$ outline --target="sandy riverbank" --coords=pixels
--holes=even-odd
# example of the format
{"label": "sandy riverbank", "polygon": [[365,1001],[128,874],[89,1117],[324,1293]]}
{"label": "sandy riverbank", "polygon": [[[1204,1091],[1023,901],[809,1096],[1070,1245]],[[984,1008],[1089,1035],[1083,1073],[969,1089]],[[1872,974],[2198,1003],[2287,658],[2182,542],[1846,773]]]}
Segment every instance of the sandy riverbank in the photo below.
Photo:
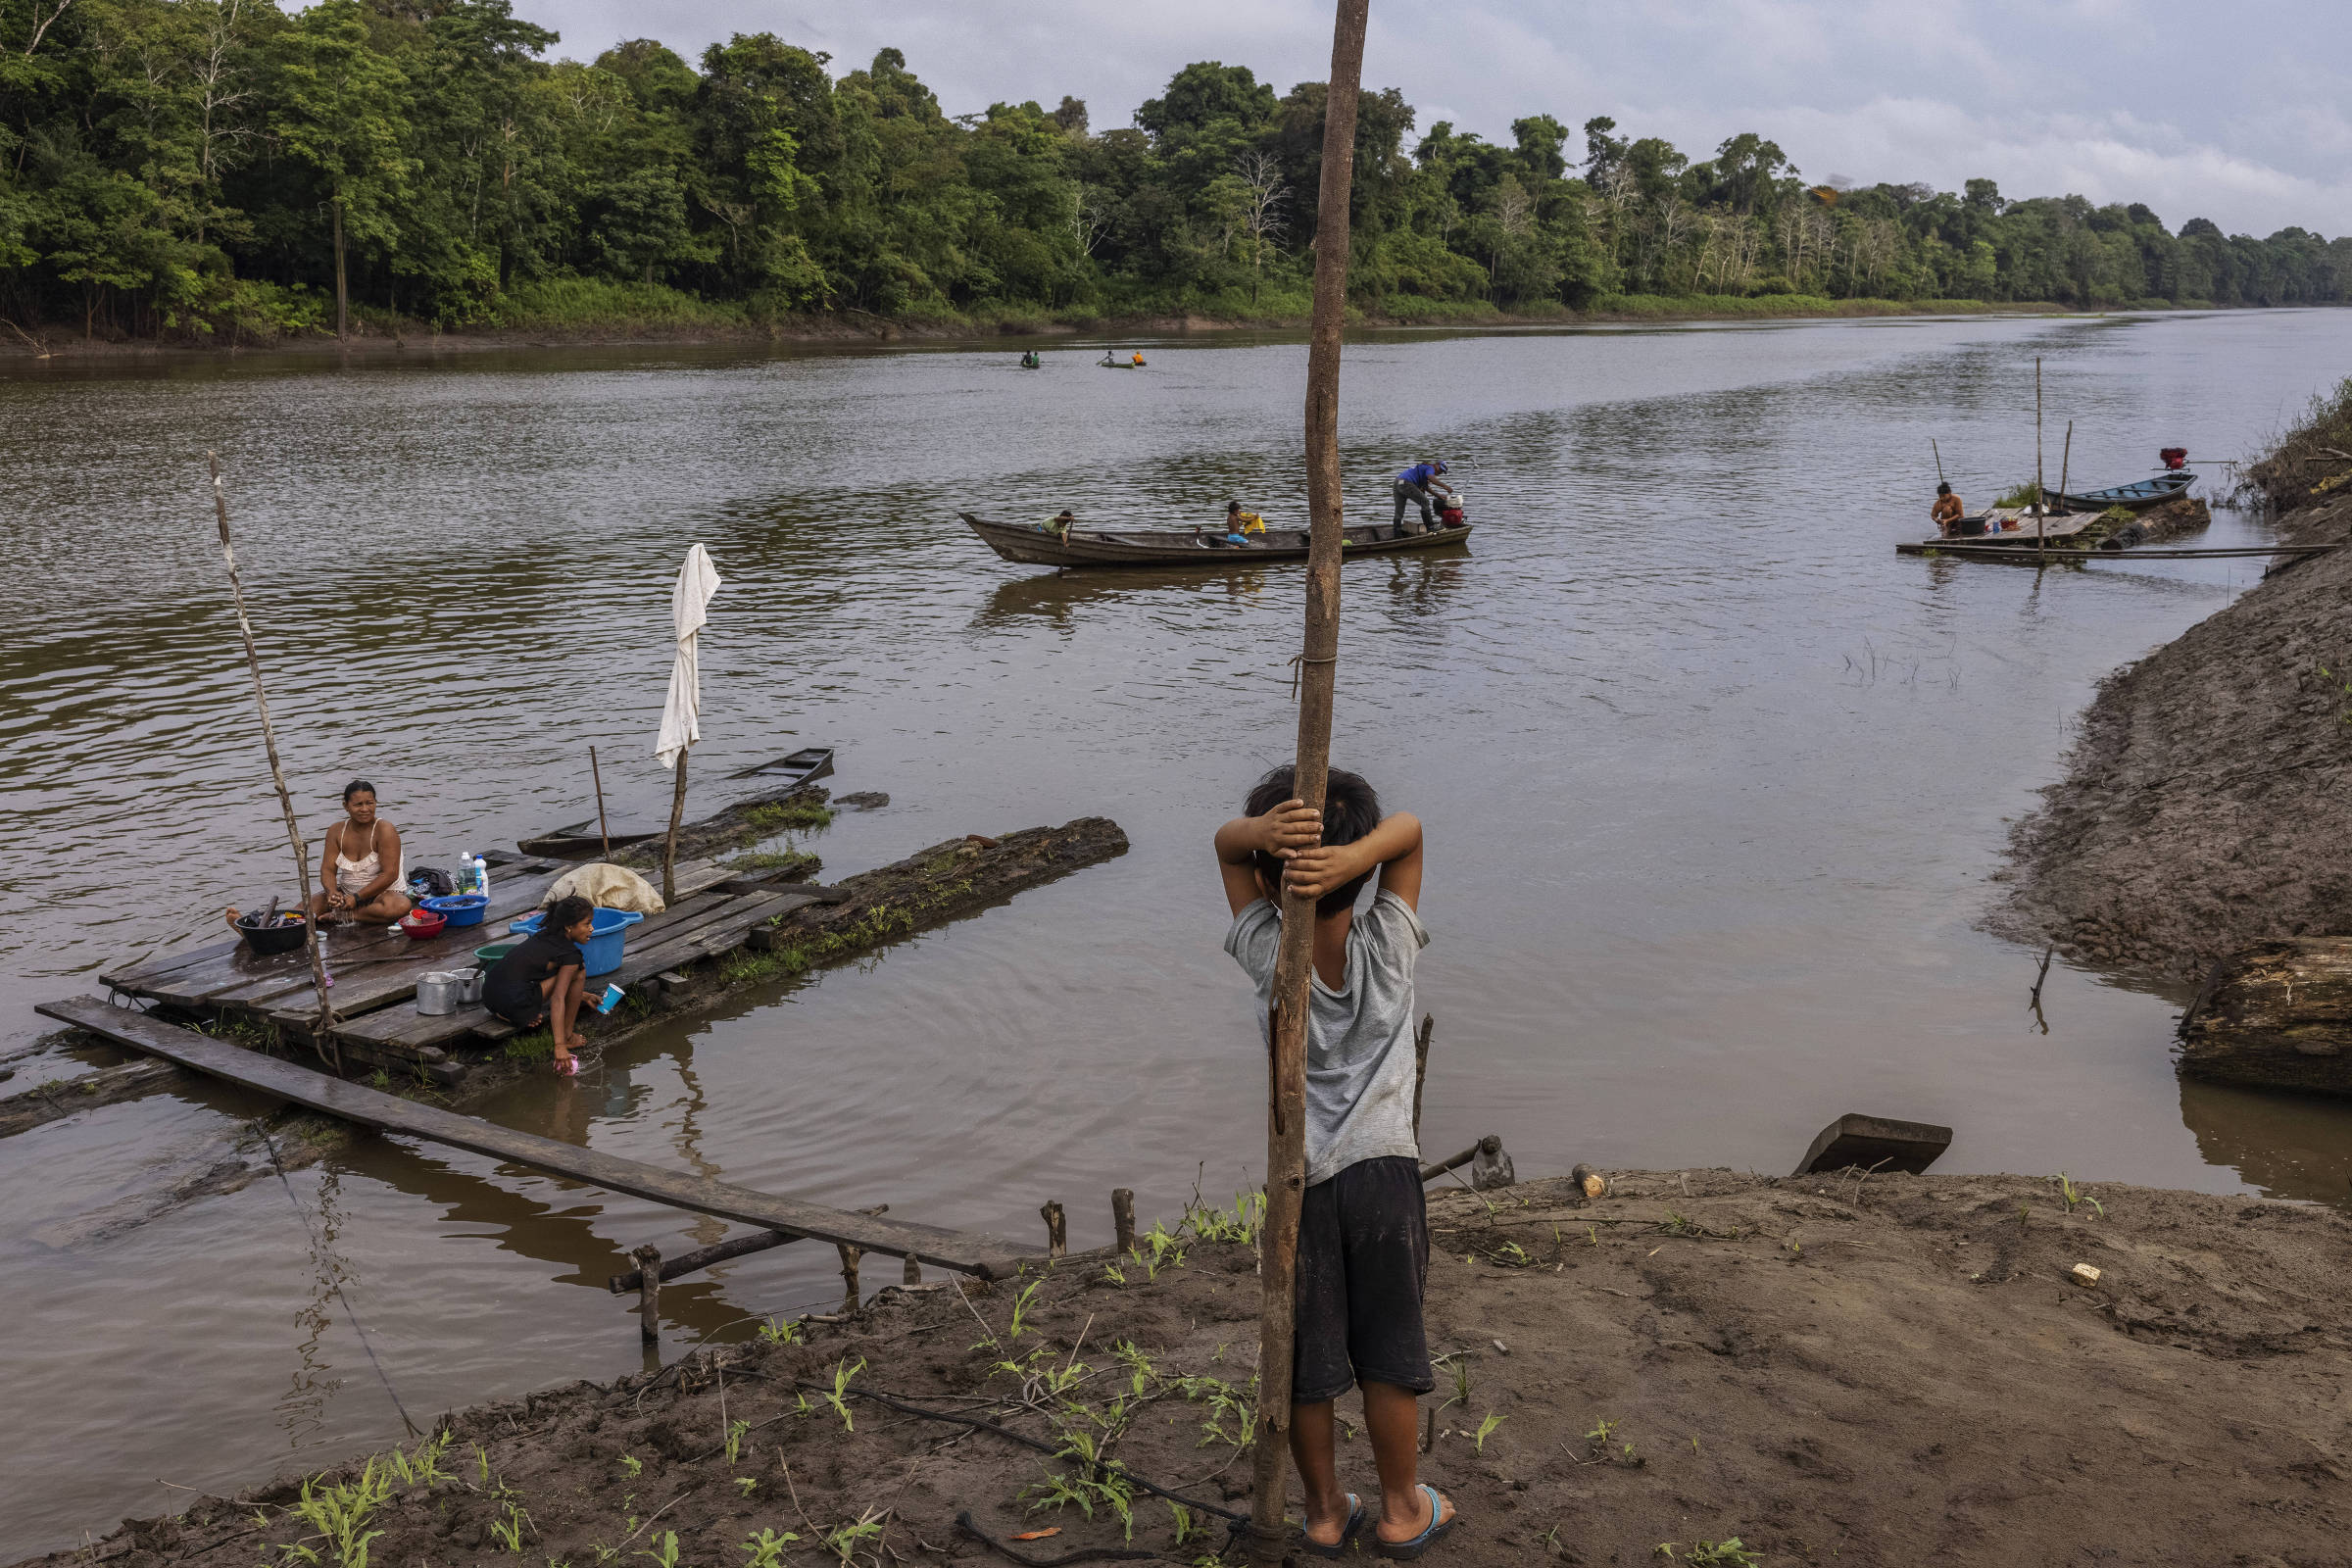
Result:
{"label": "sandy riverbank", "polygon": [[[1434,1199],[1429,1320],[1443,1365],[1425,1474],[1459,1500],[1464,1523],[1431,1562],[1637,1564],[1737,1539],[1759,1563],[2338,1563],[2352,1447],[2342,1399],[2352,1364],[2352,1220],[2317,1207],[2135,1188],[2096,1187],[2073,1203],[2054,1181],[2014,1176],[1772,1179],[1718,1170],[1625,1175],[1595,1203],[1561,1181]],[[449,1416],[439,1481],[376,1466],[382,1497],[360,1526],[374,1563],[827,1562],[830,1534],[856,1563],[1000,1559],[956,1526],[961,1512],[992,1537],[1058,1527],[1059,1536],[1013,1547],[1041,1562],[1098,1544],[1192,1563],[1224,1544],[1224,1523],[1201,1508],[1186,1516],[1128,1483],[1142,1477],[1207,1508],[1246,1513],[1249,1465],[1240,1446],[1255,1341],[1254,1252],[1198,1214],[1160,1263],[1074,1254],[1031,1286],[880,1294],[855,1318],[796,1325],[794,1339],[700,1349],[651,1375],[568,1386]],[[278,1558],[294,1544],[333,1561],[290,1477],[42,1561],[136,1567]],[[1086,1492],[1083,1463],[1050,1453],[1081,1437],[1126,1467]],[[1372,1483],[1361,1435],[1342,1442],[1349,1485]],[[357,1462],[311,1489],[313,1506],[363,1473]],[[1044,1504],[1057,1475],[1095,1506]],[[896,1262],[868,1259],[866,1282],[897,1278]],[[2103,1270],[2095,1288],[2069,1282],[2077,1262]],[[757,1258],[732,1289],[756,1298]],[[780,1558],[747,1545],[768,1530]],[[1113,1492],[1135,1521],[1125,1541]],[[616,1303],[614,1335],[636,1331]]]}

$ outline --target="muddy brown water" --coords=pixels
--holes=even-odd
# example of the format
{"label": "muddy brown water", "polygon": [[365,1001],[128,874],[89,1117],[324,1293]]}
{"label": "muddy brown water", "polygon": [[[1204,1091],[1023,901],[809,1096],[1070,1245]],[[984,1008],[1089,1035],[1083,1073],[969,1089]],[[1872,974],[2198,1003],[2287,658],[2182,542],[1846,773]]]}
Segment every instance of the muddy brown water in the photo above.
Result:
{"label": "muddy brown water", "polygon": [[[201,453],[221,452],[290,769],[316,836],[346,777],[370,778],[422,864],[586,814],[590,743],[624,808],[661,801],[651,751],[667,665],[667,586],[687,543],[707,543],[725,579],[704,649],[707,734],[698,778],[814,742],[840,749],[838,788],[893,796],[808,841],[844,873],[953,835],[1108,813],[1133,837],[1132,854],[854,967],[755,992],[628,1043],[575,1085],[529,1084],[486,1110],[513,1124],[785,1193],[1027,1237],[1047,1197],[1068,1204],[1075,1246],[1108,1239],[1107,1189],[1133,1185],[1146,1217],[1252,1182],[1263,1072],[1206,843],[1254,774],[1289,751],[1297,572],[1055,576],[997,562],[955,523],[956,510],[1136,522],[1298,511],[1298,341],[1225,338],[1155,344],[1149,373],[1102,376],[1098,345],[1050,343],[1044,373],[1016,370],[1017,344],[888,352],[524,351],[388,363],[10,367],[0,411],[0,1054],[37,1046],[36,1000],[89,990],[104,959],[204,937],[223,901],[263,900],[289,881],[210,523]],[[1895,557],[1932,498],[1931,434],[1972,505],[2032,470],[2033,358],[2044,358],[2051,481],[2068,417],[2078,485],[2142,476],[2160,445],[2236,457],[2352,364],[2352,314],[2314,312],[2061,320],[1917,320],[1372,338],[1349,347],[1344,412],[1352,513],[1386,516],[1385,472],[1424,450],[1455,458],[1481,531],[1471,552],[1348,570],[1336,755],[1430,824],[1423,1001],[1439,1017],[1425,1141],[1442,1152],[1497,1131],[1529,1175],[1577,1162],[1784,1169],[1824,1122],[1848,1108],[1953,1124],[1946,1166],[2345,1200],[2352,1113],[2176,1081],[2168,1042],[2180,999],[2060,966],[2028,1011],[2037,954],[1979,933],[2008,822],[2051,780],[2090,687],[2255,581],[2260,562],[2141,562],[2062,574]],[[178,1205],[168,1200],[258,1107],[204,1091],[102,1108],[0,1144],[0,1268],[10,1282],[12,1419],[0,1427],[0,1552],[24,1553],[283,1468],[321,1466],[453,1405],[639,1364],[634,1319],[602,1287],[630,1246],[718,1240],[722,1226],[443,1151],[369,1140],[317,1168]],[[829,1249],[770,1252],[664,1291],[667,1351],[838,1298]],[[53,1048],[17,1062],[11,1089],[82,1069]],[[2260,519],[2224,511],[2205,542],[2261,540]]]}

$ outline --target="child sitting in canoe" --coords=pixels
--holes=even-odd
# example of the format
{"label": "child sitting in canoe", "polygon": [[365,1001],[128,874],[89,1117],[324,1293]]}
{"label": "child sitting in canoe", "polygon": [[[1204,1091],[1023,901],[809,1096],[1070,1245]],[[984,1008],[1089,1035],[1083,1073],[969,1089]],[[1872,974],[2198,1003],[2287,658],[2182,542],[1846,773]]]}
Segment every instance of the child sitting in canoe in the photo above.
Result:
{"label": "child sitting in canoe", "polygon": [[555,1070],[567,1075],[578,1071],[574,1051],[585,1044],[574,1028],[585,994],[585,956],[580,947],[594,935],[594,906],[583,897],[568,894],[549,906],[539,929],[504,956],[490,971],[483,986],[483,1004],[491,1013],[521,1029],[552,1028]]}
{"label": "child sitting in canoe", "polygon": [[[1332,768],[1321,816],[1295,797],[1295,770],[1282,766],[1252,789],[1242,816],[1220,827],[1214,840],[1233,921],[1224,946],[1254,983],[1261,1035],[1272,998],[1282,928],[1281,886],[1315,902],[1305,1120],[1305,1188],[1298,1242],[1295,1306],[1296,1363],[1290,1444],[1305,1494],[1304,1548],[1314,1556],[1341,1557],[1368,1528],[1367,1554],[1416,1559],[1454,1523],[1452,1502],[1417,1479],[1418,1396],[1435,1387],[1422,1313],[1429,1242],[1414,1122],[1414,962],[1429,938],[1415,911],[1422,878],[1422,827],[1409,813],[1381,816],[1377,795],[1361,776]],[[1375,1508],[1341,1489],[1336,1470],[1335,1400],[1358,1386],[1381,1493]],[[1354,902],[1376,872],[1378,892],[1359,918]]]}
{"label": "child sitting in canoe", "polygon": [[1262,536],[1265,531],[1265,522],[1261,515],[1244,510],[1238,500],[1229,501],[1225,519],[1227,543],[1236,545],[1247,544],[1247,534],[1254,532]]}

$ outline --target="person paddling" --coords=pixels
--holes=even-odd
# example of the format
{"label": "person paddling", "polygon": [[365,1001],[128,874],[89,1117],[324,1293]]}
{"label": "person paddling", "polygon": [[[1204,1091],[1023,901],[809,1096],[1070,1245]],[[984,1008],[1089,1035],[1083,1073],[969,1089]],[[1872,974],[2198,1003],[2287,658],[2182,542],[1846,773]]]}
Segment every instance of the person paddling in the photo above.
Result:
{"label": "person paddling", "polygon": [[1432,488],[1450,497],[1453,493],[1451,487],[1444,483],[1441,476],[1447,472],[1447,465],[1442,460],[1425,460],[1396,474],[1394,488],[1395,510],[1392,526],[1402,530],[1407,504],[1418,504],[1421,527],[1409,531],[1416,533],[1425,532],[1434,526]]}

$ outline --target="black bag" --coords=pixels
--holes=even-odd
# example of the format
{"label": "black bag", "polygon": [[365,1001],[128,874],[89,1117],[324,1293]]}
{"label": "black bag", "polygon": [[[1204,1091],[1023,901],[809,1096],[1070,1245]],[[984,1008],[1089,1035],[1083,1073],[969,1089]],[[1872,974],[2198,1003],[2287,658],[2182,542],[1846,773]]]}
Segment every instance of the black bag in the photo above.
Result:
{"label": "black bag", "polygon": [[455,896],[456,884],[449,874],[436,868],[420,867],[412,870],[407,881],[412,898],[440,897]]}

